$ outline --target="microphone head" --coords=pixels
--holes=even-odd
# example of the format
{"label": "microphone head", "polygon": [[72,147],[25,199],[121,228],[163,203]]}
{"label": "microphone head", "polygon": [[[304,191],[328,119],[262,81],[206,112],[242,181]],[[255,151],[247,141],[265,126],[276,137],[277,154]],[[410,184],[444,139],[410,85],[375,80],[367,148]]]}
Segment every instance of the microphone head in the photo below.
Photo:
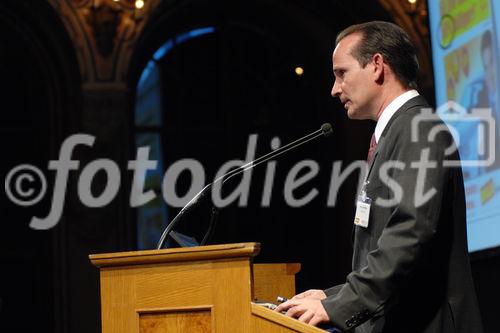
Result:
{"label": "microphone head", "polygon": [[332,127],[330,123],[325,123],[321,126],[321,130],[324,137],[329,137],[333,132],[333,131]]}

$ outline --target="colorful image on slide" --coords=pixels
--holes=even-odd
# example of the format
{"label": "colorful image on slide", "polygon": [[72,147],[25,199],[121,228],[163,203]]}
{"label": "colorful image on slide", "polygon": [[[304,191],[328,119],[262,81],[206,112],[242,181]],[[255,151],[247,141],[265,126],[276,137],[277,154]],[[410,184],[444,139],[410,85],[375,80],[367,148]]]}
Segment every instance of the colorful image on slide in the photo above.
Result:
{"label": "colorful image on slide", "polygon": [[446,84],[447,99],[456,101],[467,109],[478,107],[492,107],[485,90],[496,91],[496,73],[493,69],[496,61],[493,55],[492,42],[492,34],[490,30],[486,30],[483,34],[476,37],[452,52],[445,56],[444,61],[445,66]]}
{"label": "colorful image on slide", "polygon": [[449,46],[453,39],[460,36],[484,20],[490,18],[491,13],[489,0],[466,0],[462,1],[450,0],[442,0],[440,3],[440,8],[441,18],[439,31],[440,33],[440,42],[443,47]]}

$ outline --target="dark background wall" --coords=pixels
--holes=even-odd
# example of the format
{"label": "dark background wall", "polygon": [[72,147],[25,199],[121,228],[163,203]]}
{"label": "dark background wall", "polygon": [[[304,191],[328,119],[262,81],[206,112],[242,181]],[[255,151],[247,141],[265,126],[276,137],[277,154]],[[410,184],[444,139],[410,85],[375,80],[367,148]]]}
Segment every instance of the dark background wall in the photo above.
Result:
{"label": "dark background wall", "polygon": [[[113,137],[113,127],[124,123],[131,127],[136,85],[140,74],[156,49],[169,38],[196,27],[214,26],[218,32],[177,47],[161,62],[164,102],[163,140],[166,166],[181,158],[195,158],[203,164],[209,180],[226,160],[244,158],[249,134],[258,133],[256,156],[269,152],[271,139],[278,136],[284,144],[317,128],[326,121],[333,123],[334,133],[330,139],[312,143],[278,160],[270,208],[261,207],[265,168],[253,172],[248,207],[230,206],[222,211],[212,243],[255,241],[263,243],[257,262],[301,262],[302,270],[297,277],[297,290],[326,287],[343,282],[350,269],[353,199],[357,182],[356,173],[343,184],[336,207],[326,207],[333,162],[340,161],[346,166],[353,161],[365,159],[373,124],[348,120],[340,104],[329,95],[332,82],[330,58],[335,35],[342,28],[357,22],[378,19],[391,20],[391,16],[375,2],[357,1],[234,1],[163,1],[154,13],[137,44],[130,66],[127,95],[119,95],[103,92],[90,96],[83,91],[74,47],[59,17],[45,1],[23,1],[3,0],[0,4],[0,36],[1,100],[0,144],[3,155],[0,167],[2,180],[15,165],[30,163],[46,171],[48,159],[56,159],[61,142],[69,135],[83,131],[96,134],[98,142],[108,142],[107,148],[97,144],[92,155],[77,151],[75,157],[87,161],[96,156],[111,158],[116,155],[124,159],[117,161],[125,172],[124,160],[134,158],[132,131],[124,130],[129,140],[120,145],[110,145],[103,133]],[[135,249],[135,212],[126,205],[127,189],[125,185],[110,209],[87,209],[78,204],[73,194],[68,194],[64,217],[56,227],[47,231],[34,231],[28,227],[31,216],[45,216],[50,206],[49,195],[34,207],[18,207],[8,200],[4,191],[0,193],[3,229],[0,233],[0,299],[0,332],[96,332],[100,331],[98,274],[87,258],[88,254]],[[494,322],[500,290],[500,256],[476,258],[472,264],[482,314],[488,332],[497,332]],[[284,180],[293,165],[304,159],[315,160],[320,166],[319,175],[296,191],[297,198],[316,188],[320,193],[311,203],[299,208],[290,208],[283,198]],[[188,233],[196,233],[206,226],[208,207],[199,207],[180,227]],[[20,309],[27,309],[33,314],[33,320],[25,320]],[[299,78],[292,70],[300,64],[306,73]],[[425,87],[422,92],[432,101],[432,88]],[[108,103],[117,112],[105,118]],[[179,183],[179,191],[187,186],[187,179]],[[90,118],[83,109],[97,110]],[[50,193],[53,174],[47,173]],[[70,188],[75,184],[74,178],[69,178]],[[178,208],[170,207],[172,216]]]}
{"label": "dark background wall", "polygon": [[[46,170],[48,160],[56,158],[61,139],[75,130],[73,124],[78,121],[79,109],[80,79],[72,46],[56,14],[46,3],[39,1],[3,1],[0,5],[0,101],[1,105],[0,138],[1,155],[0,172],[4,180],[9,170],[18,165],[28,163]],[[68,292],[65,288],[67,277],[72,273],[68,271],[64,233],[64,224],[47,231],[36,231],[28,227],[31,216],[45,216],[50,206],[50,200],[48,196],[34,207],[20,207],[8,200],[4,188],[0,192],[1,208],[0,257],[0,297],[2,301],[0,312],[0,331],[40,332],[62,332],[67,324],[68,304]],[[49,175],[48,193],[51,192],[53,180]],[[31,314],[29,319],[25,317],[26,310]]]}

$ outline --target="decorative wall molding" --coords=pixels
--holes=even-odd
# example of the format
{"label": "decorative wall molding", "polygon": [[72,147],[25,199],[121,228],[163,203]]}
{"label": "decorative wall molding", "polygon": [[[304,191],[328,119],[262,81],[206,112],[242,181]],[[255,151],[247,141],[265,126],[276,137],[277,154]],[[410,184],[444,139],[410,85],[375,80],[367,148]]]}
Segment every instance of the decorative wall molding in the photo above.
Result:
{"label": "decorative wall molding", "polygon": [[144,7],[140,9],[135,8],[135,0],[47,0],[56,11],[62,20],[75,48],[82,80],[82,89],[87,90],[126,90],[126,78],[129,64],[133,49],[150,15],[160,2],[160,0],[144,0]]}
{"label": "decorative wall molding", "polygon": [[[126,90],[126,78],[129,64],[133,49],[148,19],[161,0],[144,0],[144,7],[140,9],[135,8],[135,0],[47,0],[60,16],[75,47],[84,90]],[[429,39],[429,30],[427,26],[427,10],[426,1],[418,0],[413,4],[406,0],[377,0],[393,17],[395,22],[406,30],[416,45],[421,68],[420,73],[420,80],[423,88],[427,89],[433,85],[431,54]]]}

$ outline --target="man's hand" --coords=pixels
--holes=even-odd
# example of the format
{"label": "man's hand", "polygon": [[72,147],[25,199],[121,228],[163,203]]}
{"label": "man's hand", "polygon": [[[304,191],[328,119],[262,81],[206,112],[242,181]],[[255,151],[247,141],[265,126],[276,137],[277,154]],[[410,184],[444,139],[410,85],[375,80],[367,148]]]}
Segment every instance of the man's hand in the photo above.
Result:
{"label": "man's hand", "polygon": [[326,298],[327,297],[323,290],[313,289],[311,289],[296,295],[292,298],[292,300],[297,299],[309,298],[314,299],[321,300]]}
{"label": "man's hand", "polygon": [[[300,321],[315,326],[321,323],[328,322],[329,318],[322,304],[320,299],[310,298],[297,298],[295,297],[283,303],[278,306],[275,310],[279,312],[286,311],[286,315],[291,317],[296,318]],[[302,294],[296,295],[298,296]]]}

